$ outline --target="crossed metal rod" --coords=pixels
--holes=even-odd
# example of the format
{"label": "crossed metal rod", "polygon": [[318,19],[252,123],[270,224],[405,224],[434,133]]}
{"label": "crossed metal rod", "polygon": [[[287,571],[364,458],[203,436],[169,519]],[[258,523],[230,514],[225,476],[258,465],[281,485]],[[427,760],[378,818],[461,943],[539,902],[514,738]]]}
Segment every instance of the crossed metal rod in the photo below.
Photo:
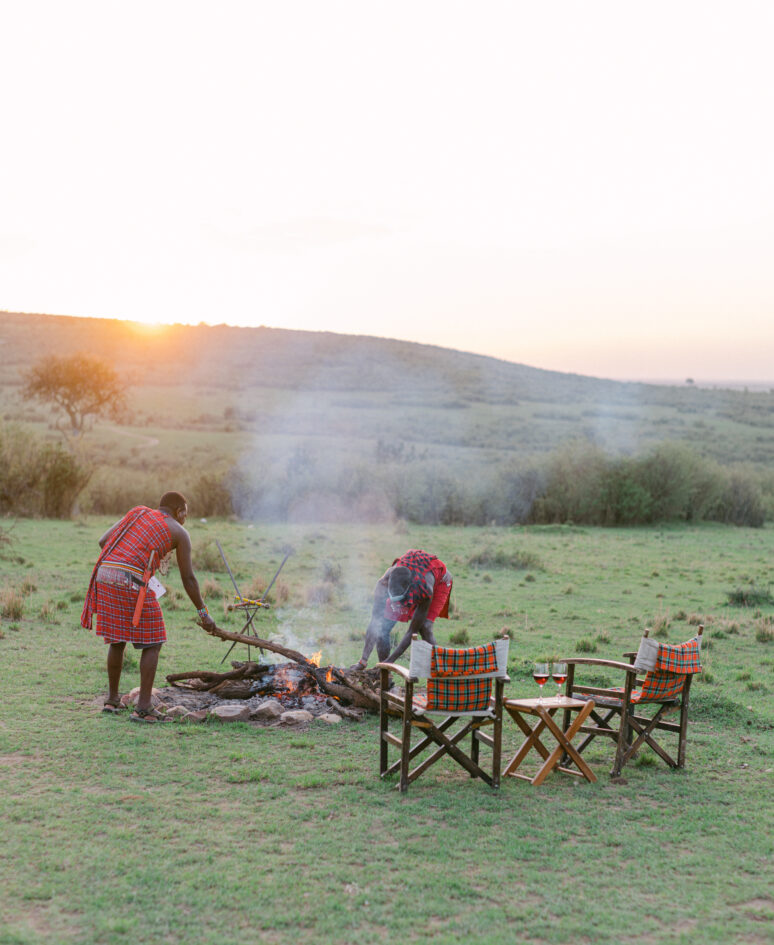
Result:
{"label": "crossed metal rod", "polygon": [[[293,552],[292,548],[288,549],[274,576],[261,597],[254,601],[243,597],[219,541],[216,538],[216,544],[236,592],[237,598],[245,603],[245,610],[248,615],[247,620],[241,632],[244,634],[249,633],[255,615],[261,608],[267,606],[266,599],[284,565]],[[236,640],[231,645],[221,661],[221,665],[226,660],[236,644]],[[248,661],[250,658],[250,648],[248,644]],[[254,603],[252,611],[248,608]],[[261,654],[265,652],[259,647]],[[253,634],[257,635],[253,627]]]}

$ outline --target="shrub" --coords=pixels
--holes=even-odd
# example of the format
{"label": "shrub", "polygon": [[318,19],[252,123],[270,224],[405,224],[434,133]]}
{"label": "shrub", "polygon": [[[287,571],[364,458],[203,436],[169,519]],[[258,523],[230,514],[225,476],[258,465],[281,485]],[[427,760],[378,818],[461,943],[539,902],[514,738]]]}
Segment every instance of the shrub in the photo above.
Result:
{"label": "shrub", "polygon": [[42,604],[39,614],[41,620],[46,623],[56,623],[56,606],[54,602],[49,599]]}
{"label": "shrub", "polygon": [[727,592],[728,603],[735,606],[742,606],[749,607],[774,604],[774,598],[773,598],[769,587],[764,588],[760,587],[753,582],[746,587],[739,587]]}
{"label": "shrub", "polygon": [[660,614],[654,618],[652,625],[652,630],[655,636],[663,638],[667,636],[670,625],[670,619],[668,615],[664,614]]}
{"label": "shrub", "polygon": [[580,653],[593,653],[597,651],[597,647],[595,642],[587,638],[581,638],[576,642],[575,649]]}
{"label": "shrub", "polygon": [[324,583],[309,588],[306,593],[306,602],[308,606],[315,606],[328,604],[333,600],[334,594],[334,589],[330,584]]}
{"label": "shrub", "polygon": [[470,642],[470,638],[468,630],[464,627],[460,627],[451,633],[449,637],[450,643],[460,646],[467,646]]}
{"label": "shrub", "polygon": [[220,599],[224,597],[224,592],[220,585],[216,580],[207,577],[201,585],[201,593],[203,598]]}
{"label": "shrub", "polygon": [[93,514],[122,515],[129,509],[138,505],[145,505],[152,508],[156,506],[159,498],[159,475],[146,473],[131,469],[122,469],[118,471],[110,469],[98,468],[85,490],[80,503],[83,509]]}
{"label": "shrub", "polygon": [[39,443],[33,435],[16,426],[0,425],[0,513],[23,515],[34,515],[40,512],[40,484],[44,470],[41,460],[41,451]]}
{"label": "shrub", "polygon": [[47,447],[43,450],[42,459],[44,470],[42,478],[43,500],[43,512],[48,518],[66,519],[71,517],[76,501],[90,479],[93,470],[80,462],[74,455],[57,445],[56,447]]}
{"label": "shrub", "polygon": [[20,592],[14,589],[5,589],[0,592],[0,615],[5,618],[12,620],[18,620],[22,618],[25,607],[25,599]]}
{"label": "shrub", "polygon": [[191,508],[195,510],[197,515],[202,517],[231,515],[234,511],[229,482],[230,470],[223,472],[203,473],[194,480],[187,494]]}
{"label": "shrub", "polygon": [[739,468],[726,473],[725,483],[722,492],[715,502],[710,515],[712,519],[730,524],[761,527],[765,520],[765,501],[760,478],[750,471]]}
{"label": "shrub", "polygon": [[501,549],[496,550],[487,548],[480,551],[469,558],[468,565],[477,568],[505,569],[522,570],[530,569],[541,570],[543,566],[538,556],[531,552],[525,551],[508,552]]}
{"label": "shrub", "polygon": [[325,560],[322,565],[322,578],[324,582],[332,584],[340,584],[343,576],[343,569],[341,564],[329,560]]}
{"label": "shrub", "polygon": [[194,546],[193,553],[193,559],[194,565],[197,570],[207,571],[217,573],[227,573],[227,568],[222,556],[214,541],[210,540],[201,543]]}
{"label": "shrub", "polygon": [[774,627],[766,620],[762,620],[757,623],[755,634],[755,638],[758,643],[769,643],[774,642]]}

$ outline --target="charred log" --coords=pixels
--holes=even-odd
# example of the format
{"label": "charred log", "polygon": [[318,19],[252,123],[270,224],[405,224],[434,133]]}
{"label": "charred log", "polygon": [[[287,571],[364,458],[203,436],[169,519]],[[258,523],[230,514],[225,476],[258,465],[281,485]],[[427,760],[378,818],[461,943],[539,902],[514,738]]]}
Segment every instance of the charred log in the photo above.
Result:
{"label": "charred log", "polygon": [[235,669],[226,673],[204,671],[170,674],[166,678],[171,685],[183,688],[211,691],[224,698],[249,698],[255,694],[268,695],[287,690],[288,682],[294,691],[311,692],[315,689],[338,700],[344,707],[349,705],[375,712],[379,711],[378,673],[365,671],[349,672],[337,667],[317,667],[301,653],[276,643],[241,633],[233,633],[217,627],[210,634],[224,640],[241,643],[273,652],[285,657],[295,664],[292,670],[293,679],[287,680],[287,666],[259,664],[252,661],[232,664]]}

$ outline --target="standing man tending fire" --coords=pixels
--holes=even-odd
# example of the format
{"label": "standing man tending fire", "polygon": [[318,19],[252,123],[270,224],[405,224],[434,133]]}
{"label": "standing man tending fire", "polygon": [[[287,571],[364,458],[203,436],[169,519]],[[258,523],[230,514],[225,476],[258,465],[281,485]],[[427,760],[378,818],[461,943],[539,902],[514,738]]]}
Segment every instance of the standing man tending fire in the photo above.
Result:
{"label": "standing man tending fire", "polygon": [[[393,662],[407,649],[415,632],[434,646],[433,622],[439,617],[448,618],[452,578],[445,565],[438,557],[421,550],[411,549],[396,559],[379,580],[375,588],[371,620],[368,627],[362,657],[351,669],[365,669],[375,645],[380,662]],[[394,651],[390,653],[390,634],[397,621],[409,622],[408,629]]]}
{"label": "standing man tending fire", "polygon": [[93,616],[97,617],[97,633],[109,647],[107,661],[109,692],[102,711],[116,712],[120,706],[119,685],[126,642],[142,651],[140,661],[140,688],[137,706],[130,720],[140,722],[158,722],[165,718],[151,706],[152,691],[161,645],[167,640],[162,612],[153,590],[153,575],[166,558],[174,549],[184,589],[196,608],[200,625],[209,631],[216,627],[204,603],[192,566],[190,536],[183,526],[188,513],[187,500],[178,492],[167,492],[162,496],[157,511],[140,505],[132,509],[99,539],[101,551],[93,571],[81,618],[82,627],[91,629]]}

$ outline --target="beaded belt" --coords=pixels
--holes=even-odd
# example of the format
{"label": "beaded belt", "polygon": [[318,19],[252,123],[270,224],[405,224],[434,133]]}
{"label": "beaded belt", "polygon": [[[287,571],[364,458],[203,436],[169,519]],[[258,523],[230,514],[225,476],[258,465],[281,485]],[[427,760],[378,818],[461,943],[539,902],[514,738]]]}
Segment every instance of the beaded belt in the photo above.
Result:
{"label": "beaded belt", "polygon": [[101,583],[119,586],[127,586],[136,590],[142,585],[142,581],[137,576],[130,572],[114,566],[106,565],[101,565],[97,571],[96,580]]}

